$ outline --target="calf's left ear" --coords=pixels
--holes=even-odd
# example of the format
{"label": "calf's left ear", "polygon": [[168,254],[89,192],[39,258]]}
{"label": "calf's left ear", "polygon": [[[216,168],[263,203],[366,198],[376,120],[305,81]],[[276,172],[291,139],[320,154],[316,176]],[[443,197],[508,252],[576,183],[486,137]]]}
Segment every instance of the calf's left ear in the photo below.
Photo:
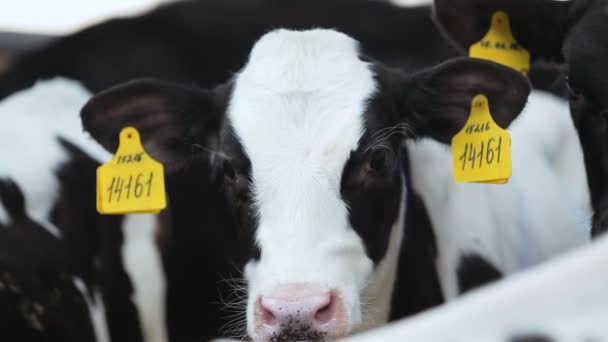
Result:
{"label": "calf's left ear", "polygon": [[472,99],[479,94],[485,95],[488,99],[492,116],[498,125],[505,128],[518,116],[525,106],[530,92],[530,85],[528,80],[520,73],[510,68],[488,61],[470,58],[462,58],[449,61],[414,75],[405,82],[405,89],[400,89],[401,97],[406,100],[401,106],[403,120],[415,131],[417,136],[428,136],[445,143],[449,143],[454,135],[464,126],[469,116]]}
{"label": "calf's left ear", "polygon": [[154,79],[138,79],[114,86],[93,96],[81,110],[81,117],[84,129],[90,133],[92,137],[110,152],[116,152],[120,130],[130,125],[139,131],[143,145],[148,153],[154,158],[165,164],[177,164],[193,155],[198,149],[192,149],[196,146],[205,147],[217,139],[223,118],[224,98],[218,95],[224,89],[220,87],[213,90],[204,90]]}

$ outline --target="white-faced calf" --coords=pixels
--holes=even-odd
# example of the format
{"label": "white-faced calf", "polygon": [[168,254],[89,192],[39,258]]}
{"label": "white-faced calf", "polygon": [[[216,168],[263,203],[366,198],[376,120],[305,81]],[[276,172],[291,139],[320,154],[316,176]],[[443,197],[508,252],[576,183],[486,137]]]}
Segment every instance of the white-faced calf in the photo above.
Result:
{"label": "white-faced calf", "polygon": [[256,43],[245,67],[227,84],[209,91],[152,80],[133,81],[98,94],[84,107],[82,114],[85,128],[108,150],[116,149],[118,132],[128,124],[138,128],[148,151],[170,168],[191,157],[196,146],[217,151],[216,162],[223,171],[225,187],[243,233],[251,235],[249,260],[245,268],[245,277],[248,282],[247,309],[247,331],[253,338],[264,340],[320,339],[339,337],[363,327],[388,308],[403,231],[407,170],[403,165],[407,150],[400,148],[405,138],[427,137],[446,143],[466,122],[473,96],[481,92],[488,96],[495,120],[506,127],[524,107],[530,88],[524,77],[505,67],[479,60],[459,59],[408,76],[362,57],[357,42],[343,34],[330,30],[295,31],[279,30],[267,34]]}

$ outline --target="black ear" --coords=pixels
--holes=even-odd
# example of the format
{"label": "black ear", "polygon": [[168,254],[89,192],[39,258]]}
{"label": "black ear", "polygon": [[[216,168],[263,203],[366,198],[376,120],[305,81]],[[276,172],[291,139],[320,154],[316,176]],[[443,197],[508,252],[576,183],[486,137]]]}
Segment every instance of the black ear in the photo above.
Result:
{"label": "black ear", "polygon": [[225,105],[223,90],[219,88],[213,91],[206,91],[152,79],[139,79],[115,86],[92,97],[80,112],[84,128],[96,140],[110,152],[116,152],[119,134],[124,127],[131,126],[139,130],[144,148],[154,158],[164,163],[177,162],[210,145],[217,137],[222,122]]}
{"label": "black ear", "polygon": [[449,143],[451,139],[464,125],[469,116],[472,99],[478,94],[484,94],[488,99],[492,115],[497,124],[505,128],[516,118],[525,106],[530,90],[530,85],[527,79],[520,73],[508,67],[493,62],[470,58],[462,58],[449,61],[415,75],[407,82],[407,86],[402,91],[407,99],[405,105],[408,109],[403,111],[408,116],[403,119],[411,125],[418,136],[429,136],[441,142]]}
{"label": "black ear", "polygon": [[574,93],[582,94],[586,99],[598,104],[603,108],[608,108],[608,78],[606,77],[608,70],[608,3],[603,3],[603,6],[588,11],[587,15],[577,23],[577,25],[569,32],[568,37],[565,42],[563,51],[568,65],[569,79],[570,86]]}
{"label": "black ear", "polygon": [[568,31],[573,24],[584,12],[584,6],[573,4],[578,1],[529,0],[435,0],[434,17],[437,24],[441,27],[444,34],[461,49],[468,51],[469,46],[482,39],[489,28],[493,13],[497,11],[504,11],[509,15],[512,32],[516,40],[531,53],[532,60],[540,58],[560,62],[564,60],[561,51],[562,44]]}

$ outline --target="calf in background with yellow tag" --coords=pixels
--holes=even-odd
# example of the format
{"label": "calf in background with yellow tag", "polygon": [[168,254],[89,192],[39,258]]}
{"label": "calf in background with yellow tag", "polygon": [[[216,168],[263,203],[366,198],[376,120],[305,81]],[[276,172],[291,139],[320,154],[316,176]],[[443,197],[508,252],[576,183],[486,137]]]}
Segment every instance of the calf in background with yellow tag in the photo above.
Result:
{"label": "calf in background with yellow tag", "polygon": [[[171,333],[181,336],[194,335],[203,340],[215,337],[228,319],[223,316],[221,298],[229,298],[233,290],[232,283],[222,280],[234,277],[234,265],[239,263],[232,220],[217,185],[204,178],[182,173],[170,179],[175,218],[171,222],[185,230],[169,229],[170,218],[153,215],[99,215],[96,209],[96,169],[103,163],[110,162],[111,156],[83,131],[78,113],[91,95],[83,86],[74,81],[59,78],[36,83],[33,87],[16,93],[0,102],[0,242],[0,253],[0,315],[2,319],[0,341],[32,341],[42,338],[72,342],[144,341],[165,342]],[[208,274],[195,272],[184,280],[185,264],[193,260],[206,260],[204,267]],[[204,174],[211,174],[206,160],[190,160],[191,165]],[[204,230],[187,230],[200,215],[206,218]],[[161,251],[178,251],[162,258]],[[167,293],[167,283],[171,284],[171,293]],[[64,298],[72,306],[62,305]],[[192,204],[201,205],[192,211]]]}
{"label": "calf in background with yellow tag", "polygon": [[[362,54],[356,40],[336,31],[319,29],[307,31],[274,30],[262,37],[255,45],[244,68],[230,82],[209,90],[152,79],[134,80],[99,93],[82,109],[84,128],[109,151],[116,151],[120,131],[129,125],[139,130],[145,149],[171,173],[184,172],[196,182],[209,176],[191,163],[209,157],[235,221],[243,243],[236,248],[247,252],[241,289],[247,301],[233,308],[248,318],[246,322],[235,321],[235,329],[243,329],[255,340],[322,340],[336,338],[385,323],[402,291],[433,272],[440,284],[430,282],[426,292],[404,294],[414,300],[425,294],[450,299],[478,286],[536,264],[589,241],[574,200],[561,200],[570,196],[544,156],[541,145],[532,144],[528,153],[525,138],[514,148],[522,158],[514,167],[514,177],[508,185],[454,184],[447,143],[466,123],[474,96],[485,94],[495,122],[505,129],[524,108],[530,87],[524,76],[502,65],[477,59],[456,59],[410,75],[386,67]],[[200,207],[194,194],[185,203],[167,181],[169,211],[186,204],[191,208]],[[413,254],[421,226],[430,219],[435,237],[425,241],[419,254]],[[184,228],[205,230],[205,217],[180,223]],[[418,273],[403,271],[402,264],[431,261]],[[187,187],[187,176],[179,180]],[[431,286],[440,286],[438,295]],[[425,143],[434,146],[425,151]]]}
{"label": "calf in background with yellow tag", "polygon": [[[0,117],[3,123],[0,127],[0,179],[5,184],[0,209],[0,229],[7,229],[6,236],[14,235],[20,239],[14,239],[10,248],[3,248],[3,253],[14,253],[13,258],[22,269],[13,269],[13,281],[21,286],[22,302],[39,309],[30,310],[35,321],[31,328],[37,339],[19,329],[19,324],[2,325],[2,336],[11,336],[5,340],[37,340],[54,333],[64,334],[60,340],[107,341],[108,332],[104,308],[122,309],[121,300],[109,300],[105,306],[96,267],[102,265],[102,258],[93,258],[99,251],[98,233],[107,229],[103,236],[110,237],[121,228],[122,219],[102,217],[94,213],[94,202],[89,197],[94,189],[94,171],[99,162],[108,158],[108,154],[83,133],[73,113],[91,95],[75,82],[58,79],[39,83],[27,90],[13,95],[0,102]],[[66,307],[61,312],[53,308],[54,299],[72,295],[74,303],[88,303],[88,313],[73,307]],[[94,335],[86,337],[69,331],[73,321],[91,325]],[[8,301],[6,295],[1,302],[5,310],[19,312],[19,303]],[[105,281],[110,281],[127,294],[128,283],[109,277],[100,277]],[[132,323],[126,319],[125,335],[130,337],[128,325]],[[11,290],[3,287],[3,295]]]}
{"label": "calf in background with yellow tag", "polygon": [[[608,140],[607,93],[608,47],[606,37],[608,33],[608,0],[585,0],[563,1],[537,0],[532,1],[520,0],[485,1],[463,0],[436,1],[436,16],[438,21],[453,40],[464,48],[481,37],[488,24],[489,18],[494,11],[500,10],[509,13],[512,31],[519,41],[530,53],[532,60],[556,64],[563,70],[562,80],[568,80],[571,118],[578,134],[584,155],[584,163],[593,212],[592,233],[596,235],[608,229]],[[558,158],[565,160],[564,165],[583,164],[577,160],[569,157],[568,149],[566,144],[559,152]],[[556,126],[555,115],[548,117],[546,126]]]}

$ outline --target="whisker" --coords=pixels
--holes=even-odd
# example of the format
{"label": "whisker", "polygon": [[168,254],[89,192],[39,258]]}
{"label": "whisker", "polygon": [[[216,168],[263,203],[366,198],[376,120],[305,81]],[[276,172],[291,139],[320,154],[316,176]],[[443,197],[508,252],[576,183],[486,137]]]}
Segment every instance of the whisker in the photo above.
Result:
{"label": "whisker", "polygon": [[410,126],[404,123],[399,123],[397,125],[381,129],[373,135],[372,134],[372,139],[368,145],[365,149],[366,152],[378,146],[381,142],[385,142],[391,137],[396,134],[401,134],[399,135],[407,136],[411,131]]}

